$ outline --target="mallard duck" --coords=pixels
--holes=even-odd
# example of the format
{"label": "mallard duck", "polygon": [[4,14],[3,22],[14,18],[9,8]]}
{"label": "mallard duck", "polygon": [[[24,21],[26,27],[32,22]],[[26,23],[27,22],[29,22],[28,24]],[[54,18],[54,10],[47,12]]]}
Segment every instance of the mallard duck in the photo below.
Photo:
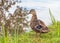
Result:
{"label": "mallard duck", "polygon": [[30,22],[30,26],[32,29],[33,30],[37,33],[45,33],[49,32],[49,29],[48,28],[42,20],[38,20],[37,17],[35,9],[31,9],[29,13],[30,14],[32,14],[32,17]]}

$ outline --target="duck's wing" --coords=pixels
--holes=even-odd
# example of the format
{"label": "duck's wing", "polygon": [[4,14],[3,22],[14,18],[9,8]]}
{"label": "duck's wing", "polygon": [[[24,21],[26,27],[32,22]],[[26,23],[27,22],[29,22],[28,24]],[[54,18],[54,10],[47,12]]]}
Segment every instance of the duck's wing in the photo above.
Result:
{"label": "duck's wing", "polygon": [[38,19],[35,23],[33,22],[30,23],[30,26],[34,31],[39,32],[45,33],[48,32],[48,27],[45,25],[43,21],[39,20]]}
{"label": "duck's wing", "polygon": [[39,25],[40,25],[44,27],[46,26],[44,22],[42,20],[38,20]]}
{"label": "duck's wing", "polygon": [[42,26],[41,31],[42,32],[44,33],[49,31],[49,29],[48,28],[42,20],[38,20],[39,25],[41,25]]}
{"label": "duck's wing", "polygon": [[31,28],[35,28],[39,29],[45,26],[46,26],[43,21],[39,20],[37,20],[33,22],[30,22],[30,26]]}

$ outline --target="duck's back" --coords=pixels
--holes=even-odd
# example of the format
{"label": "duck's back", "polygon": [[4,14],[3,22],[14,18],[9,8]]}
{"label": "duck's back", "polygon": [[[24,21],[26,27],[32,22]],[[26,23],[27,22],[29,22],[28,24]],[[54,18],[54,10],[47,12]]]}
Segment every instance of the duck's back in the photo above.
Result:
{"label": "duck's back", "polygon": [[31,21],[30,24],[31,28],[32,28],[38,25],[44,25],[45,26],[44,22],[40,20],[34,20],[36,21]]}

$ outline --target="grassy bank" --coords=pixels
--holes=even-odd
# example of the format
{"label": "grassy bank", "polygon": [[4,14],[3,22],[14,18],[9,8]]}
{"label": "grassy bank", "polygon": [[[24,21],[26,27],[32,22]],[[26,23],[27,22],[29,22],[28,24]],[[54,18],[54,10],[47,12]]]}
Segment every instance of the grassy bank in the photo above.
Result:
{"label": "grassy bank", "polygon": [[21,34],[17,36],[15,35],[16,36],[12,36],[8,37],[10,36],[6,37],[0,37],[0,43],[60,43],[60,28],[59,30],[60,26],[60,22],[57,22],[57,24],[55,24],[48,26],[50,30],[50,32],[45,34],[41,34],[38,36],[35,35],[37,34],[33,31],[32,31],[28,33],[21,33]]}

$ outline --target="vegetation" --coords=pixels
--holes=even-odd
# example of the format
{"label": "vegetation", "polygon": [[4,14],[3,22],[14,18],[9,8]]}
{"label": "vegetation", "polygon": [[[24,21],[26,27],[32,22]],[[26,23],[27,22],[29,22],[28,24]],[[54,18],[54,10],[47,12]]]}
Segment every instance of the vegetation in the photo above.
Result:
{"label": "vegetation", "polygon": [[[6,1],[6,0],[2,1],[3,3],[0,2],[0,5],[1,7],[0,7],[0,43],[60,43],[60,21],[56,21],[53,15],[52,15],[51,10],[49,9],[50,17],[51,17],[52,24],[47,27],[50,29],[50,32],[45,34],[40,34],[40,35],[36,36],[36,33],[34,31],[30,31],[30,32],[25,33],[22,29],[24,28],[21,26],[24,25],[24,27],[28,27],[28,21],[26,19],[27,18],[27,9],[26,8],[24,10],[22,8],[17,6],[16,10],[15,10],[14,14],[11,14],[9,13],[8,17],[9,17],[9,19],[7,19],[5,15],[6,15],[5,13],[2,12],[8,11],[9,8],[12,6],[9,7],[7,10],[6,7],[3,7],[4,6],[5,6],[4,3],[9,1]],[[10,25],[11,23],[15,25],[13,27]],[[10,5],[14,5],[15,4],[15,2],[11,4]],[[6,10],[3,10],[2,7]],[[26,23],[23,22],[26,21]],[[20,33],[19,35],[18,33]],[[26,17],[24,18],[24,17]],[[3,22],[3,21],[5,21]],[[21,25],[21,24],[23,24]],[[9,6],[9,5],[8,5]],[[23,12],[23,13],[22,13]],[[22,32],[21,32],[22,31]],[[10,35],[11,34],[11,35]]]}
{"label": "vegetation", "polygon": [[[7,33],[9,35],[13,35],[14,31],[18,32],[19,35],[23,30],[23,28],[28,27],[28,23],[27,19],[28,17],[27,16],[28,10],[25,8],[23,8],[18,6],[17,5],[15,10],[12,15],[9,11],[9,10],[11,7],[11,6],[16,5],[14,4],[18,2],[16,2],[13,0],[14,1],[10,0],[11,1],[7,0],[1,0],[0,5],[0,30],[2,31],[2,25],[4,25],[5,36],[7,36]],[[6,13],[7,11],[8,15],[6,17]],[[2,32],[2,33],[3,33],[4,32]]]}

